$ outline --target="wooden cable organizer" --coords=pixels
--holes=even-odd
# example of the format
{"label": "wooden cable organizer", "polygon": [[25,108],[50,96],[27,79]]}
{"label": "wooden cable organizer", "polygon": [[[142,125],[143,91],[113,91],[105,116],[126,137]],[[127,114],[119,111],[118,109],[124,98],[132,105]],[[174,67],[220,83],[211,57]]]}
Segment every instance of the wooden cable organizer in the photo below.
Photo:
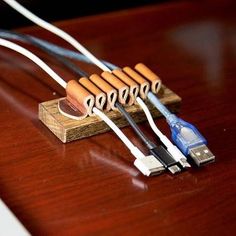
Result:
{"label": "wooden cable organizer", "polygon": [[[173,112],[177,112],[180,107],[181,98],[176,94],[165,86],[161,84],[159,77],[144,65],[140,63],[136,65],[134,70],[129,67],[122,68],[123,70],[117,69],[112,71],[112,73],[107,72],[103,72],[101,76],[93,75],[88,78],[82,78],[78,81],[69,81],[66,89],[67,97],[44,102],[39,104],[39,119],[64,143],[106,132],[111,129],[98,117],[92,114],[92,110],[93,106],[103,110],[106,115],[119,127],[126,127],[128,123],[120,112],[115,109],[115,105],[116,100],[125,106],[127,112],[131,115],[135,122],[139,123],[146,120],[146,116],[138,104],[135,103],[135,98],[138,94],[144,100],[154,118],[160,117],[161,113],[146,99],[147,93],[150,90],[158,95],[162,103],[166,105]],[[76,115],[78,119],[73,119]]]}

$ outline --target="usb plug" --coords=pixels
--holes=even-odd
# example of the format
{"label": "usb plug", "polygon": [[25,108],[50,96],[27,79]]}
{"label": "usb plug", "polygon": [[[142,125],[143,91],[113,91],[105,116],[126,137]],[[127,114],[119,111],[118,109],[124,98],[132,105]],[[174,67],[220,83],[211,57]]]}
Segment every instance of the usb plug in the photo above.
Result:
{"label": "usb plug", "polygon": [[172,174],[177,174],[175,173],[181,172],[181,170],[178,166],[178,162],[175,160],[173,158],[167,150],[162,146],[156,146],[156,147],[149,150],[151,154],[161,162],[165,168],[169,170]]}
{"label": "usb plug", "polygon": [[195,163],[199,166],[206,164],[215,160],[215,156],[212,153],[207,147],[206,145],[207,143],[206,139],[202,136],[195,126],[179,118],[178,118],[173,114],[168,117],[168,122],[170,126],[172,134],[172,138],[174,142],[185,155],[190,155],[193,159]]}
{"label": "usb plug", "polygon": [[215,157],[212,152],[208,149],[206,145],[201,145],[194,148],[190,148],[190,155],[193,159],[195,163],[199,166],[207,164],[215,161]]}
{"label": "usb plug", "polygon": [[140,170],[144,175],[149,176],[158,175],[162,173],[165,169],[163,165],[152,155],[148,156],[145,156],[139,159],[136,159],[134,162],[134,166],[135,164],[136,168]]}

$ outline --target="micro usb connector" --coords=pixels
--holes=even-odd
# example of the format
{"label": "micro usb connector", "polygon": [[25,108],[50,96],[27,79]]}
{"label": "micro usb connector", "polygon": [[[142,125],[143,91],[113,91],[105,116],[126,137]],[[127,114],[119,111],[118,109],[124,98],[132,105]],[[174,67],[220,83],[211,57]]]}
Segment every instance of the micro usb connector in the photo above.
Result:
{"label": "micro usb connector", "polygon": [[166,168],[173,174],[177,174],[175,173],[181,172],[181,170],[178,165],[178,162],[176,162],[167,150],[162,146],[157,146],[149,150],[151,154],[161,162],[165,168]]}
{"label": "micro usb connector", "polygon": [[[181,168],[187,168],[191,167],[189,163],[188,164],[187,159],[179,149],[174,145],[172,143],[168,138],[168,137],[163,134],[156,125],[150,112],[148,108],[142,99],[138,97],[136,100],[137,102],[143,110],[146,116],[151,127],[154,132],[159,138],[166,148],[167,149],[164,154],[167,152],[167,157],[168,161],[171,165],[172,162],[174,164],[173,168],[169,168],[172,174],[180,171],[179,167],[175,168],[176,161],[177,162],[179,162],[181,166]],[[171,158],[170,156],[171,154]]]}
{"label": "micro usb connector", "polygon": [[[119,102],[114,103],[118,109],[124,116],[127,121],[131,126],[138,136],[141,139],[148,149],[150,154],[153,160],[153,157],[164,166],[164,168],[168,169],[170,170],[172,174],[174,174],[181,171],[177,164],[178,162],[174,160],[170,153],[162,146],[160,145],[158,146],[148,139],[146,136],[140,129],[136,123],[130,115]],[[148,171],[144,173],[149,173],[149,176],[151,171],[150,172],[149,166],[146,166],[146,161],[147,160],[143,158],[142,163],[138,162],[138,166],[145,166],[144,168]],[[175,168],[173,167],[174,168],[169,169],[170,166],[175,166]],[[138,154],[134,153],[132,154],[138,156],[136,155]],[[137,157],[135,158],[139,159],[141,158]],[[152,163],[151,166],[152,168]]]}

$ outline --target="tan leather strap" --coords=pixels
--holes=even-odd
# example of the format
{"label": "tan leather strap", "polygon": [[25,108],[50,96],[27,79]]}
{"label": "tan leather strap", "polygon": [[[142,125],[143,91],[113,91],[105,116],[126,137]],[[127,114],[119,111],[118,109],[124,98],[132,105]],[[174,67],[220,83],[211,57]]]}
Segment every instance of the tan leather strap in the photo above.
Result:
{"label": "tan leather strap", "polygon": [[134,70],[132,68],[128,67],[124,67],[123,70],[123,71],[128,75],[135,81],[140,85],[139,94],[142,99],[146,99],[148,91],[149,91],[150,87],[150,85],[148,81],[146,80]]}
{"label": "tan leather strap", "polygon": [[129,86],[129,95],[126,103],[128,104],[126,105],[133,105],[139,92],[139,85],[132,79],[120,69],[116,69],[112,71],[114,75],[118,77],[121,80],[127,85]]}
{"label": "tan leather strap", "polygon": [[94,74],[89,77],[89,80],[93,83],[105,93],[107,97],[107,101],[105,105],[105,110],[108,111],[112,109],[113,110],[115,110],[115,103],[117,99],[118,94],[116,88],[115,90],[112,86],[99,76],[96,74]]}
{"label": "tan leather strap", "polygon": [[67,84],[66,89],[67,99],[73,106],[84,114],[92,115],[92,109],[94,105],[95,99],[93,95],[89,92],[75,80],[70,80]]}
{"label": "tan leather strap", "polygon": [[106,71],[101,74],[101,75],[104,79],[116,89],[118,90],[118,100],[121,104],[125,104],[129,93],[129,87],[125,84],[119,79],[115,76],[109,72]]}
{"label": "tan leather strap", "polygon": [[79,79],[79,83],[85,87],[89,92],[95,96],[95,106],[99,109],[103,110],[104,104],[105,106],[106,98],[106,94],[102,91],[92,82],[87,78],[85,77],[83,77]]}
{"label": "tan leather strap", "polygon": [[136,65],[135,68],[138,72],[150,81],[151,85],[151,89],[153,93],[158,93],[159,89],[160,91],[161,85],[161,79],[151,70],[145,65],[142,63],[140,63]]}

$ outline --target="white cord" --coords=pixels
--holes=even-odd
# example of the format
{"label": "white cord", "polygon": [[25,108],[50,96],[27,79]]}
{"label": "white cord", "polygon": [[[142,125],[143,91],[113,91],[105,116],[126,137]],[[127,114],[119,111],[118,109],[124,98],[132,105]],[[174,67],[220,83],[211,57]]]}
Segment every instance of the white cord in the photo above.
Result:
{"label": "white cord", "polygon": [[95,107],[93,108],[93,112],[103,120],[116,134],[120,139],[127,147],[136,158],[139,159],[144,158],[145,156],[137,147],[133,145],[131,141],[127,138],[117,125],[101,111]]}
{"label": "white cord", "polygon": [[146,156],[135,146],[132,143],[124,134],[115,124],[113,121],[108,118],[105,114],[95,107],[94,106],[93,111],[93,112],[103,120],[116,134],[121,140],[128,148],[135,157],[137,159],[134,161],[134,165],[146,176],[155,175],[159,174],[163,172],[165,168],[164,167],[154,156],[150,155],[151,156]]}
{"label": "white cord", "polygon": [[31,235],[24,227],[21,223],[16,217],[4,203],[0,198],[0,235],[17,236],[29,236]]}
{"label": "white cord", "polygon": [[191,166],[187,163],[187,159],[186,158],[178,148],[174,145],[172,143],[157,127],[155,124],[151,114],[148,108],[141,98],[137,97],[136,101],[137,101],[140,106],[143,110],[147,118],[150,125],[150,126],[154,132],[160,139],[170,153],[176,161],[181,163],[184,167],[189,167]]}
{"label": "white cord", "polygon": [[13,50],[23,55],[31,60],[47,73],[50,76],[59,84],[64,88],[66,88],[66,84],[68,84],[58,75],[45,63],[39,58],[28,50],[14,43],[4,39],[0,38],[0,46],[2,46]]}
{"label": "white cord", "polygon": [[[45,21],[34,14],[25,8],[16,1],[14,0],[2,0],[5,2],[17,11],[36,24],[49,31],[57,35],[69,43],[73,46],[90,60],[102,70],[111,72],[111,70],[84,47],[74,38],[70,35],[64,31]],[[117,126],[103,113],[96,108],[94,106],[93,110],[96,115],[97,115],[107,123],[110,127],[130,150],[133,155],[138,159],[143,161],[144,157],[146,162],[146,157],[137,147],[132,144],[129,140]],[[156,160],[154,161],[155,157],[154,159],[147,163],[145,163],[145,168],[147,168],[143,173],[148,169],[148,175],[151,173],[149,168],[153,168],[149,166],[152,165],[156,167],[154,169],[158,167],[159,168],[163,168],[163,166]],[[137,165],[141,164],[141,167],[135,166],[142,169],[143,167],[144,162],[143,164],[142,162],[137,164]],[[155,172],[159,172],[159,170],[153,170]]]}
{"label": "white cord", "polygon": [[108,71],[111,72],[111,70],[104,64],[99,60],[82,45],[74,38],[70,35],[64,31],[53,25],[40,18],[28,10],[16,1],[14,0],[2,0],[5,2],[17,11],[36,24],[49,31],[57,35],[69,43],[88,58],[96,65],[101,69],[104,71]]}
{"label": "white cord", "polygon": [[145,114],[152,129],[160,139],[164,137],[165,135],[159,130],[155,124],[151,114],[148,108],[141,98],[139,97],[137,97],[136,100],[140,106],[143,110]]}
{"label": "white cord", "polygon": [[[47,73],[57,82],[63,87],[65,88],[67,83],[60,77],[49,67],[40,59],[35,55],[26,49],[18,45],[7,40],[3,39],[0,38],[0,46],[3,46],[18,52],[19,53],[25,56],[34,62],[39,66]],[[115,124],[113,121],[108,118],[105,114],[95,107],[94,106],[93,111],[93,112],[101,118],[117,135],[135,156],[137,158],[141,158],[146,156],[138,149],[132,143],[124,134]]]}
{"label": "white cord", "polygon": [[[67,83],[60,77],[48,66],[39,58],[35,55],[26,49],[16,44],[4,39],[0,38],[0,46],[3,46],[13,50],[25,56],[34,62],[40,67],[47,73],[57,82],[63,87],[65,88]],[[109,126],[117,135],[129,149],[132,153],[136,153],[137,149],[132,143],[124,134],[115,124],[115,123],[108,118],[105,114],[95,107],[94,106],[93,111],[93,112],[97,115],[109,125]],[[139,155],[135,155],[138,156],[135,158],[140,158],[146,156],[140,151]]]}

